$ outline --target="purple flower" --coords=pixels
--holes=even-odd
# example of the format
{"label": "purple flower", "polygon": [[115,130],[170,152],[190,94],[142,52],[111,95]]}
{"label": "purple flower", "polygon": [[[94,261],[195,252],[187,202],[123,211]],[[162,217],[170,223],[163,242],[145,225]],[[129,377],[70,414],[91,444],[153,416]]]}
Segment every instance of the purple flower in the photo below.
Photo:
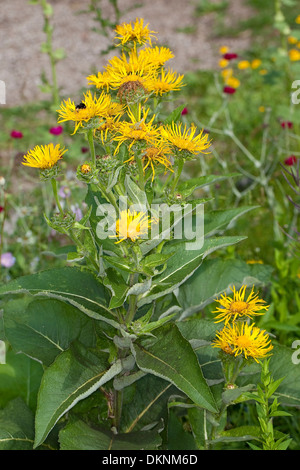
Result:
{"label": "purple flower", "polygon": [[58,127],[54,127],[50,128],[49,132],[53,135],[57,136],[61,134],[63,131],[63,127],[61,126],[56,126]]}
{"label": "purple flower", "polygon": [[10,134],[11,137],[16,139],[20,139],[23,138],[23,133],[21,131],[13,130],[12,130]]}
{"label": "purple flower", "polygon": [[5,267],[6,268],[11,268],[15,263],[16,259],[12,254],[11,252],[6,252],[1,255],[1,266]]}
{"label": "purple flower", "polygon": [[59,196],[64,199],[70,196],[71,192],[69,188],[65,186],[61,186],[58,192]]}

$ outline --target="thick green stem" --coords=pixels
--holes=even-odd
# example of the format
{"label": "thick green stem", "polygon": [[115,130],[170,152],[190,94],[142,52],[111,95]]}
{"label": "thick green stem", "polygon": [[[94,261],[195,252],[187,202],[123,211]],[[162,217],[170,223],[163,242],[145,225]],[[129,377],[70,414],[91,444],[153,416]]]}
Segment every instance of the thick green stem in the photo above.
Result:
{"label": "thick green stem", "polygon": [[96,164],[96,156],[94,142],[93,133],[93,129],[89,129],[87,133],[87,136],[90,149],[91,153],[92,161],[95,166]]}
{"label": "thick green stem", "polygon": [[58,208],[61,214],[65,213],[64,212],[60,203],[58,196],[57,181],[53,178],[52,177],[51,181],[54,197]]}
{"label": "thick green stem", "polygon": [[178,182],[180,178],[183,168],[184,164],[184,160],[182,158],[178,158],[178,164],[176,173],[175,178],[173,184],[171,188],[171,192],[173,196],[174,196]]}

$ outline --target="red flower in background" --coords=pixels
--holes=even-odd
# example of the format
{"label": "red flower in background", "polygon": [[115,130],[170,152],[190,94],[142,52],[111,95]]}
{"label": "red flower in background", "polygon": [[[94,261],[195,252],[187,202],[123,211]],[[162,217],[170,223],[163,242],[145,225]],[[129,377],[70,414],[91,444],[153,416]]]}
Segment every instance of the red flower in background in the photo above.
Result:
{"label": "red flower in background", "polygon": [[282,128],[287,128],[291,129],[293,127],[293,123],[289,121],[282,121],[280,124]]}
{"label": "red flower in background", "polygon": [[284,160],[284,163],[289,166],[293,166],[296,162],[297,160],[296,156],[292,155],[290,156]]}
{"label": "red flower in background", "polygon": [[23,133],[21,131],[13,130],[12,130],[10,134],[11,137],[15,139],[19,139],[23,138]]}
{"label": "red flower in background", "polygon": [[225,53],[223,56],[224,59],[229,60],[235,59],[239,56],[235,53]]}
{"label": "red flower in background", "polygon": [[226,86],[223,88],[223,92],[227,94],[234,94],[236,91],[236,89],[232,87],[228,86]]}
{"label": "red flower in background", "polygon": [[185,109],[184,107],[181,113],[181,115],[185,115],[188,114],[188,110],[185,106]]}
{"label": "red flower in background", "polygon": [[56,126],[58,127],[54,127],[50,128],[49,132],[53,135],[57,135],[56,136],[61,134],[63,131],[63,127],[61,126]]}

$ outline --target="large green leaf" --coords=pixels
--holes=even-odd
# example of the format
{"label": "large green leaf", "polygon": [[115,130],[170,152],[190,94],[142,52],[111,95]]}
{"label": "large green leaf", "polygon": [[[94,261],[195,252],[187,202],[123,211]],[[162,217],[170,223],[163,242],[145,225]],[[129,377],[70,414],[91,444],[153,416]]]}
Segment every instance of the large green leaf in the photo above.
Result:
{"label": "large green leaf", "polygon": [[162,378],[170,382],[183,392],[196,404],[213,412],[218,411],[212,394],[204,378],[197,358],[189,342],[183,337],[175,324],[168,324],[161,327],[155,331],[155,339],[147,340],[148,344],[144,342],[133,344],[132,348],[138,367],[144,371]]}
{"label": "large green leaf", "polygon": [[3,410],[0,410],[0,450],[32,450],[34,441],[34,417],[33,413],[25,404],[21,398],[16,398],[9,403]]}
{"label": "large green leaf", "polygon": [[245,239],[245,237],[222,237],[210,238],[204,241],[202,248],[197,250],[186,250],[185,242],[176,244],[170,243],[163,252],[165,254],[171,253],[175,251],[175,255],[171,257],[166,268],[163,273],[153,278],[152,286],[149,292],[142,296],[138,303],[139,307],[173,291],[190,277],[201,264],[204,258],[216,250],[235,244]]}
{"label": "large green leaf", "polygon": [[104,287],[93,274],[75,267],[63,267],[42,271],[35,274],[23,276],[4,285],[0,289],[0,296],[11,294],[28,293],[41,297],[54,298],[71,304],[87,315],[97,320],[101,320],[119,329],[119,324],[113,320],[113,315],[111,311],[108,307],[108,296]]}
{"label": "large green leaf", "polygon": [[176,298],[183,309],[182,319],[197,312],[204,308],[207,304],[211,303],[215,298],[234,285],[239,288],[244,284],[248,286],[266,284],[270,282],[272,267],[260,264],[248,264],[244,261],[240,260],[224,260],[216,258],[211,260],[206,260],[192,276],[181,286],[176,294]]}
{"label": "large green leaf", "polygon": [[166,420],[167,414],[167,404],[171,394],[176,392],[176,388],[172,384],[151,374],[147,374],[141,378],[127,389],[123,399],[123,406],[121,423],[122,425],[121,431],[126,433],[140,430],[140,429],[153,423],[157,423],[162,419]]}
{"label": "large green leaf", "polygon": [[211,236],[217,232],[225,229],[230,225],[232,225],[235,220],[250,211],[253,210],[260,206],[242,206],[236,208],[224,210],[218,210],[209,212],[205,212],[204,217],[204,228],[205,236]]}
{"label": "large green leaf", "polygon": [[20,396],[33,411],[36,407],[37,395],[43,373],[43,368],[41,364],[28,357],[23,354],[17,354],[11,350],[6,353],[6,363],[0,365],[0,407],[6,406],[9,401]]}
{"label": "large green leaf", "polygon": [[71,345],[70,349],[60,354],[49,368],[45,371],[39,392],[36,416],[36,424],[35,447],[41,444],[58,420],[79,401],[89,396],[102,385],[111,379],[123,369],[120,360],[109,367],[107,353],[99,351],[92,351],[88,350],[81,345],[75,343]]}
{"label": "large green leaf", "polygon": [[188,180],[180,182],[177,188],[178,192],[186,196],[191,194],[197,189],[203,188],[208,185],[216,184],[225,179],[226,179],[240,175],[237,173],[231,173],[233,174],[217,175],[210,175],[197,177],[193,178],[189,178]]}
{"label": "large green leaf", "polygon": [[[95,429],[90,427],[82,421],[75,421],[77,422],[68,424],[60,433],[59,437],[61,450],[117,450],[155,450],[161,443],[161,439],[158,433],[159,430],[155,429],[148,431],[142,431],[131,433],[125,433],[115,434],[105,429]],[[129,466],[130,457],[127,457]],[[102,457],[102,459],[102,465],[104,462]],[[121,458],[126,459],[126,457]]]}
{"label": "large green leaf", "polygon": [[96,339],[93,320],[85,315],[76,308],[63,302],[53,299],[41,299],[33,300],[31,296],[24,299],[15,299],[8,302],[4,308],[4,325],[6,338],[14,349],[22,352],[48,366],[52,363],[56,356],[68,348],[71,342],[78,339],[88,347],[94,346]]}

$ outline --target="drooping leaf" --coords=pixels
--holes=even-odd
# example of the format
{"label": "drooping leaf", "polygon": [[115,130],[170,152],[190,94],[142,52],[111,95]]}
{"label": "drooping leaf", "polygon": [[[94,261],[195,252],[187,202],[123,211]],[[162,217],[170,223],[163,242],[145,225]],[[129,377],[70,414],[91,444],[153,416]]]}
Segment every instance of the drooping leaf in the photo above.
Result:
{"label": "drooping leaf", "polygon": [[95,429],[90,427],[82,421],[75,421],[77,422],[68,424],[60,433],[59,437],[61,450],[117,450],[155,450],[162,442],[157,429],[129,433],[114,434],[108,430],[104,429]]}
{"label": "drooping leaf", "polygon": [[181,334],[175,324],[168,324],[161,327],[155,331],[155,340],[147,344],[139,343],[133,343],[133,351],[138,367],[144,371],[160,377],[170,382],[183,392],[196,404],[211,411],[215,412],[217,409],[213,396],[204,378],[197,358],[190,344]]}
{"label": "drooping leaf", "polygon": [[176,251],[176,255],[172,256],[168,262],[167,268],[163,272],[163,273],[154,277],[152,281],[152,286],[150,290],[146,295],[142,296],[138,303],[139,307],[173,291],[176,288],[186,281],[199,267],[206,256],[217,250],[237,243],[246,238],[244,237],[236,237],[224,237],[210,238],[204,241],[202,248],[195,250],[186,250],[185,243],[180,243],[176,245],[171,244],[167,246],[163,253],[165,254]]}
{"label": "drooping leaf", "polygon": [[12,300],[5,305],[4,310],[4,320],[5,334],[12,347],[18,352],[18,350],[48,366],[52,363],[56,356],[68,348],[72,341],[78,339],[88,347],[93,347],[96,341],[94,327],[94,321],[72,306],[54,299],[42,299],[34,300],[30,297],[28,298]]}
{"label": "drooping leaf", "polygon": [[35,447],[41,444],[58,420],[79,401],[89,396],[102,385],[111,379],[122,370],[121,362],[117,362],[109,366],[107,353],[88,350],[81,345],[73,343],[70,348],[59,355],[51,366],[47,368],[44,374],[39,392],[36,416],[36,424]]}

